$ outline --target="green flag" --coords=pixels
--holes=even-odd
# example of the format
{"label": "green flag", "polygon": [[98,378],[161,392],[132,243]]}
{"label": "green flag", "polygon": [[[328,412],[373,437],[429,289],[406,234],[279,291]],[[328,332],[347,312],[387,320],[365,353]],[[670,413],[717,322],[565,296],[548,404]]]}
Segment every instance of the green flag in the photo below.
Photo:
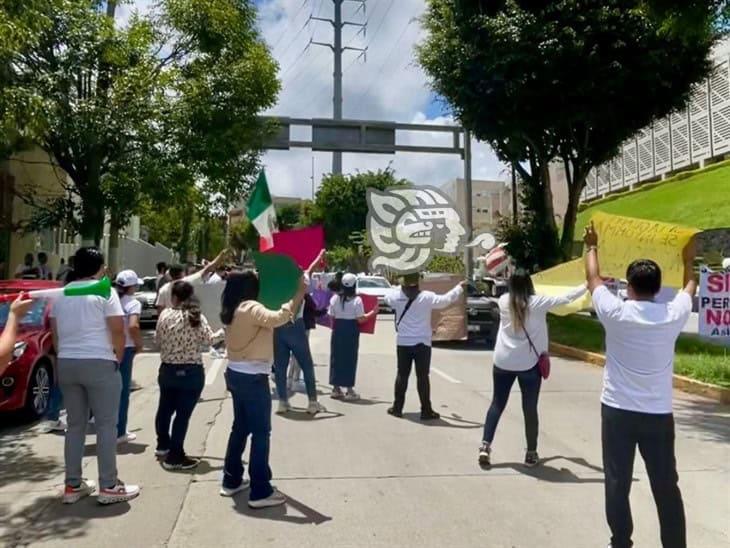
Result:
{"label": "green flag", "polygon": [[270,194],[265,173],[262,169],[256,182],[247,204],[247,217],[254,226],[265,243],[262,247],[262,251],[273,247],[273,233],[277,232],[277,219],[275,209]]}
{"label": "green flag", "polygon": [[285,303],[292,299],[297,292],[302,274],[301,270],[290,256],[273,253],[262,253],[254,252],[253,256],[260,279],[259,300],[263,305],[272,310],[277,310]]}

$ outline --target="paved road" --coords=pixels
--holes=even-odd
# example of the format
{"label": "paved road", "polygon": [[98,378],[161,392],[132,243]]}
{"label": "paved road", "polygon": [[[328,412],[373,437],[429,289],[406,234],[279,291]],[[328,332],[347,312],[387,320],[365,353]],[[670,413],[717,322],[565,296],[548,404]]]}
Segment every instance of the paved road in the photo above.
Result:
{"label": "paved road", "polygon": [[[415,385],[409,393],[405,419],[397,420],[384,413],[391,398],[394,364],[392,322],[381,319],[376,336],[362,338],[359,378],[363,400],[355,405],[322,398],[330,412],[311,419],[301,411],[273,419],[272,466],[278,487],[290,498],[287,507],[254,512],[248,509],[243,496],[228,500],[217,495],[232,410],[222,382],[222,361],[207,361],[208,383],[194,415],[187,443],[188,452],[204,459],[195,473],[172,473],[162,470],[154,457],[153,417],[158,396],[155,380],[158,356],[150,351],[135,362],[135,379],[144,387],[132,395],[130,428],[138,434],[138,441],[120,448],[119,467],[122,479],[143,485],[142,497],[130,503],[101,508],[90,498],[72,506],[62,506],[57,499],[62,481],[62,435],[38,434],[32,425],[5,424],[0,428],[0,546],[147,547],[369,547],[467,548],[472,547],[605,547],[609,535],[603,517],[603,485],[599,437],[599,406],[600,370],[578,362],[555,360],[554,371],[541,396],[540,452],[546,463],[529,472],[520,465],[524,448],[521,412],[517,393],[504,415],[495,441],[494,468],[483,472],[475,462],[484,414],[491,396],[490,351],[455,346],[435,349],[432,380],[435,405],[445,418],[430,425],[419,423]],[[677,445],[681,484],[687,508],[690,546],[705,548],[728,546],[730,526],[730,408],[677,394]],[[634,542],[642,548],[659,546],[657,520],[644,467],[637,462],[632,497],[636,527]],[[312,338],[319,380],[327,380],[328,331],[319,328]],[[93,436],[88,437],[85,474],[96,479]],[[306,396],[296,395],[293,404],[302,409]]]}

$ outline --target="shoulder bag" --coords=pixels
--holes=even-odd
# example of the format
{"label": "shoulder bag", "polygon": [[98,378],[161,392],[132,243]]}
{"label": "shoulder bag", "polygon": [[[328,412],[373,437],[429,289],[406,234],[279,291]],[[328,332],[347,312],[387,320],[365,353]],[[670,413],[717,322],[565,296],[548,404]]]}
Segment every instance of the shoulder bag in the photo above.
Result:
{"label": "shoulder bag", "polygon": [[543,379],[548,379],[550,374],[551,366],[550,357],[548,352],[538,353],[536,348],[533,343],[527,331],[523,325],[523,330],[528,340],[530,346],[538,359],[537,363],[540,374]]}

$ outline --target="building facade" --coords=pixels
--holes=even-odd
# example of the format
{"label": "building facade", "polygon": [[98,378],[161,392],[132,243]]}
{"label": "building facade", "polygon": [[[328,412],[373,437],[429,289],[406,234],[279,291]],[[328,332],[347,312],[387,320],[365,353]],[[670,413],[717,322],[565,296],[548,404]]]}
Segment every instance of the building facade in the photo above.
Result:
{"label": "building facade", "polygon": [[[480,232],[495,232],[501,216],[511,216],[512,212],[511,189],[504,181],[482,180],[472,180],[472,210],[473,232],[476,234]],[[461,216],[465,218],[466,206],[465,180],[460,178],[448,182],[441,186],[441,190],[454,202]]]}

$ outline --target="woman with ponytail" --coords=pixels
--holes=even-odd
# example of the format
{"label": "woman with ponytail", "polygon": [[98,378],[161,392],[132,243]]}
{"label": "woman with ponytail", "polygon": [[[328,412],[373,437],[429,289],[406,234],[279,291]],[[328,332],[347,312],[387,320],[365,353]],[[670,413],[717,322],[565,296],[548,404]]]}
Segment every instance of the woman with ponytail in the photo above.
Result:
{"label": "woman with ponytail", "polygon": [[160,348],[161,364],[158,377],[160,399],[155,421],[157,440],[156,456],[164,459],[162,466],[168,470],[192,469],[196,467],[200,460],[189,458],[184,451],[184,442],[190,418],[204,387],[205,375],[201,349],[223,339],[223,331],[213,332],[206,318],[201,312],[199,304],[193,293],[193,287],[189,282],[178,281],[171,287],[172,307],[163,309],[158,320],[155,338]]}
{"label": "woman with ponytail", "polygon": [[524,464],[529,467],[537,465],[539,461],[537,450],[538,428],[538,414],[537,407],[542,378],[538,364],[541,355],[548,352],[548,336],[546,316],[551,309],[568,304],[582,296],[587,291],[585,283],[562,296],[536,295],[530,275],[525,269],[517,269],[509,279],[509,291],[499,298],[500,324],[493,359],[493,399],[486,416],[482,443],[479,454],[480,465],[487,466],[491,465],[491,446],[501,414],[506,406],[511,388],[517,379],[521,390],[527,448]]}

